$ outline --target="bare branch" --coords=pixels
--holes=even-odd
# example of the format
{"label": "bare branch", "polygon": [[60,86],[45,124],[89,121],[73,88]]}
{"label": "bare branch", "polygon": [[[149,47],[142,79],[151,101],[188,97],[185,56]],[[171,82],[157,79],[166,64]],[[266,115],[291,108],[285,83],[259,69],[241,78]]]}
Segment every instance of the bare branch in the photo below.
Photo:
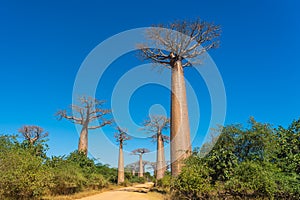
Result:
{"label": "bare branch", "polygon": [[[211,49],[218,47],[219,43],[218,39],[220,35],[220,26],[197,19],[197,20],[189,22],[190,21],[177,21],[173,23],[166,25],[157,25],[152,28],[148,30],[146,35],[148,39],[152,42],[155,48],[150,48],[145,44],[139,45],[139,47],[141,54],[144,59],[150,60],[154,63],[161,64],[168,68],[173,67],[172,64],[177,60],[187,60],[183,66],[183,67],[192,66],[201,62],[193,62],[197,60],[191,60],[191,58],[195,58],[201,55]],[[175,54],[175,58],[168,56],[164,51],[168,51],[169,56],[171,53]]]}
{"label": "bare branch", "polygon": [[33,145],[39,140],[48,136],[49,134],[48,132],[44,132],[44,129],[38,126],[29,126],[28,125],[21,127],[18,131],[20,132],[25,139],[26,140],[31,144]]}

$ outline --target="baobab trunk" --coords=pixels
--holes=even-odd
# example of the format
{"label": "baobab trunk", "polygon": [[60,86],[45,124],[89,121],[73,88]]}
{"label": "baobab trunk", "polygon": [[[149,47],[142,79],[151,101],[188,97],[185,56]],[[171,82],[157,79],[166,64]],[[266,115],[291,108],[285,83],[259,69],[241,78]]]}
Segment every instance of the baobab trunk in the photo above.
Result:
{"label": "baobab trunk", "polygon": [[143,177],[143,166],[142,159],[142,155],[139,155],[139,170],[138,177]]}
{"label": "baobab trunk", "polygon": [[118,184],[123,183],[124,181],[124,160],[123,153],[123,149],[122,145],[120,145],[119,152],[118,168]]}
{"label": "baobab trunk", "polygon": [[186,95],[186,89],[185,85],[184,74],[181,59],[174,62],[172,69],[172,76],[171,83],[172,87],[171,102],[171,168],[172,176],[177,176],[180,172],[183,164],[182,161],[189,156],[191,151],[190,132],[188,112],[187,102]]}
{"label": "baobab trunk", "polygon": [[88,130],[87,126],[84,126],[81,131],[79,141],[78,148],[78,152],[82,152],[86,155],[87,155],[88,143]]}
{"label": "baobab trunk", "polygon": [[156,172],[156,179],[158,180],[162,178],[163,178],[165,172],[165,168],[164,151],[164,146],[163,139],[161,134],[158,134],[157,141],[157,155]]}

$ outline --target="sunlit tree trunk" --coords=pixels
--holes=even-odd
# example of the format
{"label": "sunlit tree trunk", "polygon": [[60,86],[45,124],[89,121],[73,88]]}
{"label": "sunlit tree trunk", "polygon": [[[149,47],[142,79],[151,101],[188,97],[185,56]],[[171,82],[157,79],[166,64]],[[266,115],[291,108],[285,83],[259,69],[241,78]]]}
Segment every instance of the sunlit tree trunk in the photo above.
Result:
{"label": "sunlit tree trunk", "polygon": [[88,128],[87,126],[83,126],[82,130],[81,131],[79,140],[78,149],[79,152],[83,152],[86,156],[88,151],[88,149],[87,151],[88,147]]}
{"label": "sunlit tree trunk", "polygon": [[143,177],[143,168],[142,155],[139,155],[139,170],[138,177]]}
{"label": "sunlit tree trunk", "polygon": [[182,161],[189,156],[191,151],[190,136],[190,130],[189,123],[187,102],[186,95],[186,90],[183,69],[181,59],[174,62],[172,69],[172,77],[171,81],[172,81],[171,85],[172,89],[171,100],[171,166],[172,176],[176,176],[180,173],[182,165]]}
{"label": "sunlit tree trunk", "polygon": [[156,172],[156,179],[158,180],[162,178],[163,178],[165,172],[165,168],[164,153],[164,144],[163,139],[161,134],[159,133],[157,137],[157,155]]}
{"label": "sunlit tree trunk", "polygon": [[123,146],[124,145],[120,144],[119,151],[118,169],[118,184],[123,183],[124,181],[124,163],[123,150]]}

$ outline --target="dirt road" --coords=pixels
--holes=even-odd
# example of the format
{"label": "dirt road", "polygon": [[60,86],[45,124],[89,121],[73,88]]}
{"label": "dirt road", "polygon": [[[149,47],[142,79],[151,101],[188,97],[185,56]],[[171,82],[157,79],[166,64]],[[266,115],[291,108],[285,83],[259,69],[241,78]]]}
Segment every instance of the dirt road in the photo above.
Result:
{"label": "dirt road", "polygon": [[163,200],[163,196],[159,194],[155,193],[149,192],[150,188],[153,187],[153,183],[147,183],[145,184],[141,184],[130,187],[121,188],[117,190],[113,191],[104,192],[100,194],[87,197],[80,199],[81,200]]}

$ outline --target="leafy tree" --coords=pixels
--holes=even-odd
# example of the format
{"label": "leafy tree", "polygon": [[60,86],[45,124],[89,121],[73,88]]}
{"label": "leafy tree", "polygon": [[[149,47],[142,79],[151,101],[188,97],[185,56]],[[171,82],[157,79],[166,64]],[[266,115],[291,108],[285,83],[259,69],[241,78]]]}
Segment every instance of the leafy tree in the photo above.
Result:
{"label": "leafy tree", "polygon": [[[104,102],[91,97],[83,97],[79,99],[79,105],[76,105],[72,104],[70,109],[73,114],[73,115],[69,114],[68,115],[66,110],[61,110],[56,113],[57,116],[60,121],[63,117],[64,118],[76,124],[78,124],[82,126],[81,132],[80,135],[78,147],[78,151],[82,151],[86,155],[87,155],[88,147],[88,130],[93,129],[97,129],[112,123],[112,119],[108,119],[104,117],[111,113],[111,110],[107,109],[103,109],[102,106]],[[90,125],[95,121],[99,122],[99,125]]]}
{"label": "leafy tree", "polygon": [[277,151],[277,164],[282,168],[284,172],[300,174],[300,119],[292,122],[292,124],[286,129],[281,126],[277,129],[277,143],[276,147]]}
{"label": "leafy tree", "polygon": [[233,126],[228,126],[223,128],[218,140],[212,149],[204,158],[206,162],[210,169],[212,169],[211,175],[213,183],[217,181],[225,181],[229,179],[232,175],[234,171],[234,169],[238,163],[238,158],[236,154],[236,139],[238,136],[242,131],[240,126],[238,125],[231,125]]}
{"label": "leafy tree", "polygon": [[220,27],[199,19],[191,22],[187,21],[178,21],[165,25],[158,25],[149,30],[146,36],[155,45],[155,48],[150,48],[145,44],[141,44],[140,47],[142,57],[149,60],[154,63],[159,64],[171,70],[172,72],[172,77],[171,108],[171,168],[173,176],[177,176],[180,172],[182,165],[182,160],[190,155],[191,151],[190,131],[187,102],[186,97],[186,91],[183,71],[185,67],[191,67],[195,64],[201,63],[197,59],[207,51],[218,46],[218,38],[220,34]]}

